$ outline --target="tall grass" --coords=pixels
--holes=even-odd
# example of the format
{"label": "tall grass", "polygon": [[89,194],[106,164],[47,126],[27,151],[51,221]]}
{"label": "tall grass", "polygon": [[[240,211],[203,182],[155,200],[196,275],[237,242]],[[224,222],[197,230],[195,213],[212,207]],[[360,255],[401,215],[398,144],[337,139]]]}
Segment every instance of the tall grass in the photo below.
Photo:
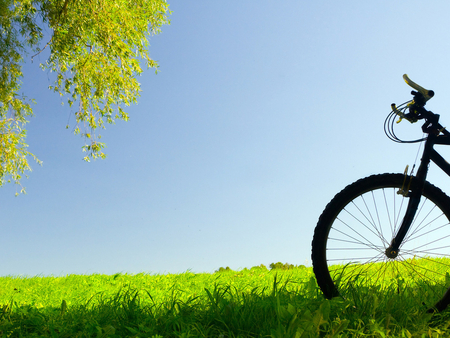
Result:
{"label": "tall grass", "polygon": [[70,275],[63,277],[0,277],[0,337],[264,337],[421,337],[450,336],[450,316],[446,313],[434,315],[426,314],[423,295],[407,288],[401,292],[371,289],[367,290],[354,288],[354,299],[337,298],[330,301],[324,299],[317,285],[311,269],[302,267],[286,270],[256,268],[237,271],[225,270],[210,274],[196,274],[192,273],[157,275],[146,274],[86,275]]}

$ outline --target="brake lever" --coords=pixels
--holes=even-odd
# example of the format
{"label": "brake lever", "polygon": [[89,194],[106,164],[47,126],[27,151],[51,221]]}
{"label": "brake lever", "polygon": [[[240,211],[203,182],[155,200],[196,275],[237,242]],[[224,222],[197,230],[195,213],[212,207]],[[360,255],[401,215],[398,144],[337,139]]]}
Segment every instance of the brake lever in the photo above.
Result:
{"label": "brake lever", "polygon": [[430,90],[428,90],[419,85],[410,79],[407,75],[408,74],[404,74],[403,77],[404,81],[411,87],[416,90],[424,96],[424,98],[425,102],[432,98],[434,95],[434,91]]}
{"label": "brake lever", "polygon": [[[418,121],[420,118],[415,111],[417,110],[411,110],[411,108],[408,104],[409,110],[410,112],[405,114],[400,110],[397,107],[395,103],[391,104],[391,106],[392,111],[398,116],[399,116],[399,120],[395,123],[399,123],[404,119],[408,120],[410,123],[414,123]],[[409,104],[412,105],[412,103]]]}

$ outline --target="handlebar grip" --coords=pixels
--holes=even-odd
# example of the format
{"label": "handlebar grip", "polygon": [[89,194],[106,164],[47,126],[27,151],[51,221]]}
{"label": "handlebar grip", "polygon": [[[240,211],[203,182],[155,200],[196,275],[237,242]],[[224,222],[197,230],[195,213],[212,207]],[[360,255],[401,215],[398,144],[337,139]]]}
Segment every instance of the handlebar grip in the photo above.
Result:
{"label": "handlebar grip", "polygon": [[425,89],[416,83],[411,80],[407,75],[408,74],[404,74],[403,77],[403,78],[408,85],[419,92],[424,96],[425,100],[426,102],[434,96],[434,91]]}

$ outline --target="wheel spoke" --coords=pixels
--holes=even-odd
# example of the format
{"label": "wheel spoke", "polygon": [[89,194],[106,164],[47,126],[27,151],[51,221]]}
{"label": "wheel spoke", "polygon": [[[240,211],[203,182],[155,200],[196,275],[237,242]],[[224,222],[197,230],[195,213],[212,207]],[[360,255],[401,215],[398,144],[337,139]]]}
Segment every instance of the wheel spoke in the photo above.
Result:
{"label": "wheel spoke", "polygon": [[[355,202],[352,201],[353,205],[369,223],[371,227],[368,226],[352,213],[345,209],[344,210],[368,230],[373,233],[373,234],[379,238],[381,238],[384,242],[388,244],[386,240],[382,237],[377,228],[374,221],[370,211],[362,195],[361,197],[369,215],[370,216],[366,216],[362,210],[357,206]],[[372,227],[375,231],[371,230]]]}
{"label": "wheel spoke", "polygon": [[[430,224],[434,222],[438,219],[444,215],[442,213],[429,221],[427,223],[423,224],[425,220],[431,213],[434,210],[435,206],[434,206],[432,210],[430,210],[426,216],[424,218],[417,226],[415,230],[411,231],[411,233],[404,239],[407,240],[411,237],[425,228],[427,228]],[[419,210],[416,215],[416,220],[421,211],[421,210]]]}
{"label": "wheel spoke", "polygon": [[366,247],[371,248],[377,249],[379,247],[372,243],[362,235],[358,232],[354,230],[349,226],[345,223],[344,222],[342,223],[346,225],[351,229],[365,241],[358,240],[357,238],[356,238],[338,229],[335,229],[335,230],[344,236],[345,236],[352,239],[357,243]]}
{"label": "wheel spoke", "polygon": [[[439,230],[444,227],[448,226],[450,223],[447,222],[447,223],[440,226],[434,229],[432,229],[415,237],[412,237],[412,235],[406,238],[405,241],[414,240],[418,238],[426,235]],[[435,221],[437,219],[436,217]]]}
{"label": "wheel spoke", "polygon": [[416,249],[418,249],[433,243],[435,243],[439,241],[443,240],[449,237],[450,237],[450,233],[449,235],[439,238],[430,242],[424,244],[420,246],[417,246]]}

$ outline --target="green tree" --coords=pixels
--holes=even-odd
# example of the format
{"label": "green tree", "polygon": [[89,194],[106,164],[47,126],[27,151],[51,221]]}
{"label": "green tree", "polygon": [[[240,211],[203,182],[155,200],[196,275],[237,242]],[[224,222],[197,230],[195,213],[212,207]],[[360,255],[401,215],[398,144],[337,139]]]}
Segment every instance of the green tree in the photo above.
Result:
{"label": "green tree", "polygon": [[[149,36],[159,33],[162,25],[170,23],[168,18],[170,11],[165,0],[0,0],[0,187],[6,182],[13,181],[20,184],[20,180],[24,172],[31,170],[28,159],[33,158],[39,163],[38,159],[27,150],[25,126],[33,112],[30,104],[35,102],[20,93],[22,73],[22,65],[26,57],[34,57],[42,52],[49,56],[40,65],[42,69],[51,71],[54,75],[54,82],[48,87],[53,91],[65,97],[69,106],[73,109],[76,120],[75,132],[85,138],[83,149],[86,153],[84,160],[88,161],[92,158],[104,158],[104,143],[99,142],[100,136],[96,132],[96,128],[104,128],[106,123],[114,123],[114,119],[129,120],[124,108],[135,102],[139,96],[140,86],[136,77],[142,73],[141,62],[157,71],[158,65],[148,54]],[[50,30],[50,37],[44,38],[43,29]]]}

